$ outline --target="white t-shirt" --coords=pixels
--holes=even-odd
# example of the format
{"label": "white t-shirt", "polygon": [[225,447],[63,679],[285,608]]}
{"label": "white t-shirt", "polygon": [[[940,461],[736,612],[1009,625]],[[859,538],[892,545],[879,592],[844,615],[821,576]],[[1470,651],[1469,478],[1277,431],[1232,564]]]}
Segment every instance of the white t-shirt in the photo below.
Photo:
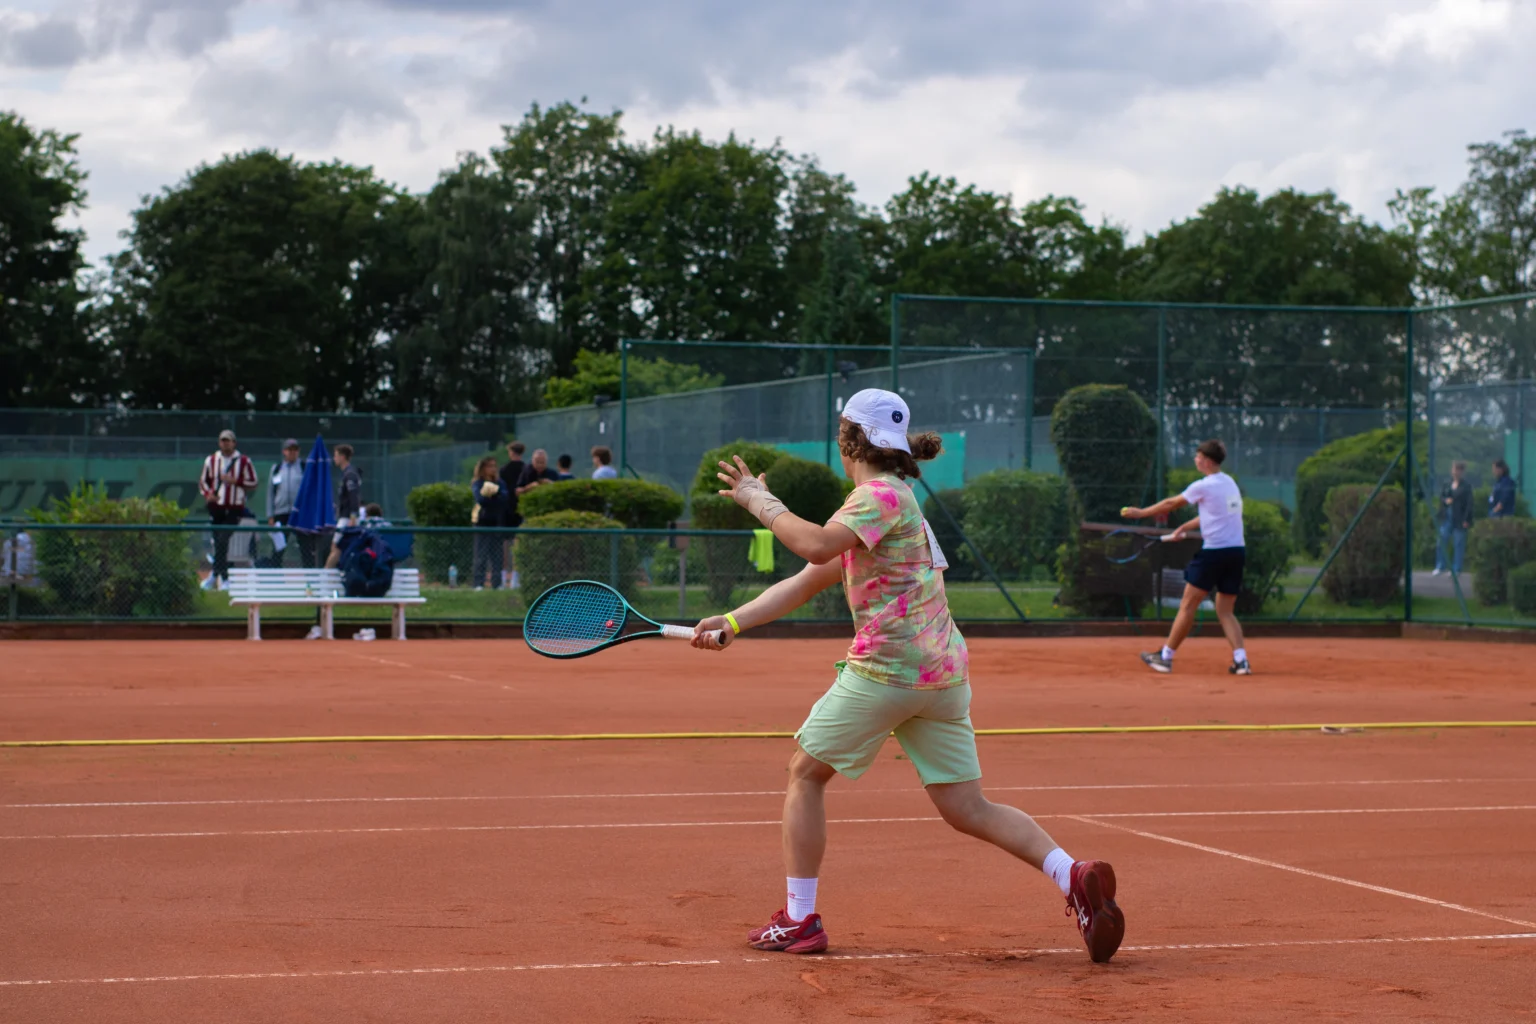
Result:
{"label": "white t-shirt", "polygon": [[1222,471],[1192,483],[1181,496],[1198,510],[1204,549],[1214,549],[1243,547],[1245,543],[1243,529],[1243,500],[1238,487],[1233,479]]}
{"label": "white t-shirt", "polygon": [[603,465],[594,469],[592,473],[592,479],[614,479],[618,477],[618,472],[612,465]]}

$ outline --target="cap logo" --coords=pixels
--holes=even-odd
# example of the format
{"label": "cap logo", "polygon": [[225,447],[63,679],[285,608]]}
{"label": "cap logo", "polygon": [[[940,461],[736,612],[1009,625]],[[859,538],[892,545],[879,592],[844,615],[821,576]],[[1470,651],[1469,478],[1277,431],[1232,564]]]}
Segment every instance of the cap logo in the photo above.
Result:
{"label": "cap logo", "polygon": [[903,414],[898,409],[891,412],[892,421],[898,424],[902,422],[903,418]]}

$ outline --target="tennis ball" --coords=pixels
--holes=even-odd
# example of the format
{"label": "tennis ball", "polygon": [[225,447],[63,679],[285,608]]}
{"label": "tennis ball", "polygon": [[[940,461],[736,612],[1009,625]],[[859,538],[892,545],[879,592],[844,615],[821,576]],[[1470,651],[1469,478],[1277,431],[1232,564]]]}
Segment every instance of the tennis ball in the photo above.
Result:
{"label": "tennis ball", "polygon": [[606,621],[604,628],[611,629],[615,627],[615,621],[611,619]]}
{"label": "tennis ball", "polygon": [[1120,512],[1122,516],[1128,516],[1132,507],[1126,506],[1121,508]]}

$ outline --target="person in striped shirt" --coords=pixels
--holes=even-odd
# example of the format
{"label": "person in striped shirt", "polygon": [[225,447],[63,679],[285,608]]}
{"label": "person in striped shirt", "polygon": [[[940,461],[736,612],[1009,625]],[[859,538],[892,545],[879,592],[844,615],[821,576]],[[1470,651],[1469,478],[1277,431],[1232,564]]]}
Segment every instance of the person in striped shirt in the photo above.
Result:
{"label": "person in striped shirt", "polygon": [[[218,443],[219,450],[204,461],[199,488],[205,501],[211,523],[216,526],[237,525],[248,513],[246,507],[247,493],[257,486],[257,475],[251,460],[236,449],[236,435],[230,429],[220,432]],[[219,530],[214,532],[214,561],[209,586],[215,590],[228,582],[228,550],[231,535],[229,531]]]}

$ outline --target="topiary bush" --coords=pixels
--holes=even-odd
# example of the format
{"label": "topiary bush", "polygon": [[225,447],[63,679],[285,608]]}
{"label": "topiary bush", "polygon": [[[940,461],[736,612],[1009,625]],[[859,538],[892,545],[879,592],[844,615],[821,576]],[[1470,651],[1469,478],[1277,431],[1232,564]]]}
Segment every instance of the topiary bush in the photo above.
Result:
{"label": "topiary bush", "polygon": [[740,456],[747,464],[751,472],[758,474],[771,467],[787,454],[780,448],[743,439],[708,451],[702,457],[691,487],[691,494],[715,494],[722,485],[717,476],[720,461],[732,462],[732,456]]}
{"label": "topiary bush", "polygon": [[[961,528],[1000,577],[1012,580],[1029,579],[1035,566],[1053,566],[1057,549],[1067,537],[1067,490],[1065,481],[1056,476],[1024,470],[996,470],[976,477],[965,486],[965,509]],[[962,546],[959,552],[969,560],[970,552]]]}
{"label": "topiary bush", "polygon": [[[753,473],[761,473],[787,456],[783,449],[745,440],[740,440],[703,453],[689,500],[692,527],[703,530],[747,530],[759,528],[759,522],[730,498],[717,493],[722,485],[717,477],[719,461],[730,461],[733,455],[740,455]],[[711,603],[718,606],[728,604],[733,590],[756,571],[749,561],[749,542],[744,536],[696,537],[689,543],[702,551],[705,585]]]}
{"label": "topiary bush", "polygon": [[1511,570],[1508,578],[1510,602],[1515,612],[1524,616],[1536,617],[1536,562],[1531,562]]}
{"label": "topiary bush", "polygon": [[1097,540],[1084,537],[1078,522],[1118,522],[1121,506],[1144,504],[1150,495],[1158,433],[1158,424],[1143,400],[1125,386],[1090,384],[1070,389],[1051,412],[1051,438],[1068,485],[1066,540],[1057,553],[1057,575],[1062,587],[1060,602],[1081,614],[1097,617],[1136,617],[1151,595],[1150,575],[1141,571],[1109,571]]}
{"label": "topiary bush", "polygon": [[[439,482],[415,487],[406,496],[406,506],[414,525],[421,527],[469,527],[475,499],[468,483]],[[415,534],[413,558],[425,582],[447,583],[450,567],[456,567],[461,575],[467,577],[473,565],[473,535],[466,532],[435,533],[419,532]]]}
{"label": "topiary bush", "polygon": [[1504,603],[1509,597],[1509,575],[1512,570],[1536,560],[1536,522],[1516,517],[1504,518],[1475,521],[1468,537],[1468,565],[1473,574],[1472,591],[1479,603],[1490,606]]}
{"label": "topiary bush", "polygon": [[1266,603],[1285,597],[1282,582],[1291,569],[1290,530],[1279,505],[1268,501],[1249,499],[1244,501],[1243,514],[1245,550],[1245,566],[1243,583],[1235,604],[1237,614],[1252,615],[1261,613]]}
{"label": "topiary bush", "polygon": [[825,523],[842,505],[846,497],[842,478],[824,464],[785,454],[767,470],[766,481],[769,489],[784,502],[787,508],[796,515],[811,522]]}
{"label": "topiary bush", "polygon": [[[185,616],[192,612],[198,589],[194,531],[82,530],[33,529],[36,568],[46,590],[40,599],[50,613],[72,618],[143,618]],[[162,499],[110,499],[104,489],[82,484],[62,502],[55,501],[49,510],[35,510],[30,514],[40,524],[79,525],[169,525],[182,523],[187,512],[176,503]]]}
{"label": "topiary bush", "polygon": [[663,484],[633,479],[579,479],[545,484],[523,495],[519,502],[519,511],[526,517],[544,515],[560,511],[582,511],[596,513],[618,521],[630,529],[664,529],[682,515],[684,500],[680,494]]}
{"label": "topiary bush", "polygon": [[635,599],[640,563],[637,545],[634,536],[609,533],[623,529],[623,524],[596,513],[581,511],[559,511],[524,519],[524,529],[559,529],[585,531],[581,533],[544,534],[526,533],[519,535],[515,548],[521,589],[530,601],[555,584],[570,580],[589,579],[607,583],[631,600]]}
{"label": "topiary bush", "polygon": [[1083,520],[1094,522],[1117,522],[1119,509],[1126,505],[1141,505],[1147,499],[1155,460],[1158,431],[1157,422],[1143,400],[1125,386],[1090,384],[1070,389],[1058,402],[1051,414],[1051,437],[1061,469],[1076,496]]}
{"label": "topiary bush", "polygon": [[[1328,549],[1330,528],[1325,506],[1327,495],[1336,487],[1347,484],[1374,485],[1405,445],[1407,436],[1405,428],[1400,425],[1341,438],[1325,445],[1302,462],[1296,474],[1296,505],[1292,521],[1293,543],[1297,551],[1322,555]],[[1414,437],[1419,475],[1426,471],[1428,435],[1425,424],[1416,424]],[[1401,461],[1388,483],[1409,491],[1406,467]],[[1416,520],[1415,533],[1420,533],[1420,524]],[[1416,545],[1416,559],[1419,554],[1420,545]]]}
{"label": "topiary bush", "polygon": [[[1377,495],[1322,578],[1322,588],[1336,602],[1348,604],[1367,602],[1382,606],[1400,595],[1404,570],[1404,493],[1399,487],[1385,487]],[[1329,491],[1323,504],[1329,527],[1328,545],[1336,544],[1374,488],[1373,484],[1343,484]]]}

